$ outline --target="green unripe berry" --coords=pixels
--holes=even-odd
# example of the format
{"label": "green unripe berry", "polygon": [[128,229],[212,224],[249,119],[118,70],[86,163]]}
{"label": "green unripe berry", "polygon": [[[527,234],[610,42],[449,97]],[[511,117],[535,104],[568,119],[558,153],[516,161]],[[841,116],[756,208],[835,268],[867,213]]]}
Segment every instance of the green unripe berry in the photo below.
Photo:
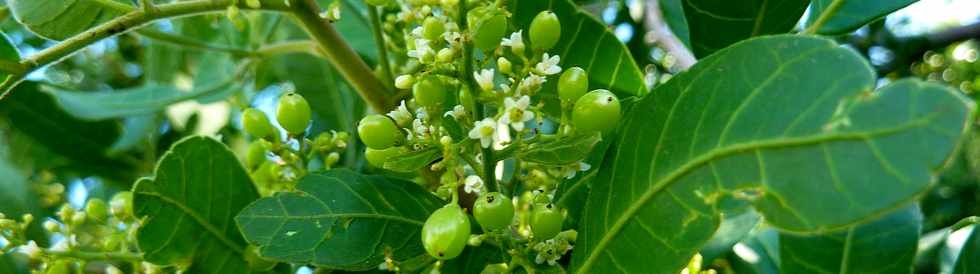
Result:
{"label": "green unripe berry", "polygon": [[621,116],[620,112],[621,108],[618,98],[612,93],[607,90],[600,89],[589,92],[578,99],[575,103],[572,114],[572,123],[576,128],[585,132],[606,132],[616,127]]}
{"label": "green unripe berry", "polygon": [[500,43],[505,34],[507,27],[507,20],[505,15],[493,7],[488,7],[484,8],[479,8],[471,10],[468,14],[469,26],[470,30],[473,31],[473,39],[475,46],[485,52],[489,52],[496,48]]}
{"label": "green unripe berry", "polygon": [[553,238],[561,231],[563,218],[560,209],[550,203],[548,204],[536,204],[532,210],[530,221],[530,226],[534,237],[539,240],[545,240]]}
{"label": "green unripe berry", "polygon": [[309,104],[302,96],[297,93],[290,92],[282,96],[280,99],[276,113],[277,120],[284,129],[291,134],[296,135],[302,134],[306,129],[311,120],[311,110]]}
{"label": "green unripe berry", "polygon": [[422,230],[422,240],[425,250],[432,256],[440,260],[447,260],[455,258],[463,251],[470,236],[470,225],[469,220],[464,211],[456,204],[449,204],[437,210],[431,214],[424,224]]}
{"label": "green unripe berry", "polygon": [[110,206],[113,216],[122,219],[133,215],[132,192],[126,191],[122,191],[114,195],[110,201]]}
{"label": "green unripe berry", "polygon": [[505,57],[501,57],[497,59],[497,67],[501,73],[508,74],[506,73],[511,73],[512,69],[512,65],[510,61]]}
{"label": "green unripe berry", "polygon": [[559,99],[566,101],[574,102],[588,92],[588,76],[586,72],[579,67],[572,67],[564,72],[559,78],[558,87]]}
{"label": "green unripe berry", "polygon": [[92,198],[86,203],[85,210],[88,216],[89,217],[96,221],[101,222],[106,221],[108,213],[108,209],[106,204],[103,200],[96,198]]}
{"label": "green unripe berry", "polygon": [[441,36],[445,31],[445,27],[444,23],[440,20],[434,17],[429,17],[424,20],[423,25],[423,37],[433,42],[441,40]]}
{"label": "green unripe berry", "polygon": [[265,138],[276,134],[276,130],[272,125],[265,113],[255,108],[249,108],[242,112],[242,122],[244,130],[249,134],[257,138]]}
{"label": "green unripe berry", "polygon": [[456,51],[452,48],[443,48],[437,52],[436,59],[437,61],[445,63],[448,63],[452,61],[456,54]]}
{"label": "green unripe berry", "polygon": [[400,130],[395,123],[388,116],[377,114],[365,116],[359,123],[358,128],[359,137],[366,146],[373,149],[386,149],[400,143],[403,136]]}
{"label": "green unripe berry", "polygon": [[434,76],[430,76],[422,79],[414,84],[412,91],[417,105],[424,107],[438,107],[445,101],[446,93],[446,89],[441,79]]}
{"label": "green unripe berry", "polygon": [[473,214],[479,224],[486,230],[496,230],[508,227],[512,222],[514,215],[514,209],[511,200],[502,194],[497,192],[493,192],[484,194],[478,198],[473,207]]}
{"label": "green unripe berry", "polygon": [[375,167],[382,168],[384,167],[384,163],[393,157],[397,156],[404,153],[408,152],[408,149],[404,147],[392,147],[385,149],[377,149],[367,148],[365,151],[365,157],[368,163]]}
{"label": "green unripe berry", "polygon": [[529,36],[532,47],[537,50],[545,51],[551,49],[559,40],[561,33],[561,26],[558,17],[553,12],[545,10],[539,13],[532,21],[529,30]]}
{"label": "green unripe berry", "polygon": [[396,77],[395,82],[395,86],[400,89],[407,89],[411,88],[415,81],[414,77],[411,75],[405,74],[407,75],[403,75]]}
{"label": "green unripe berry", "polygon": [[266,143],[262,140],[258,140],[253,142],[249,145],[246,157],[246,163],[249,169],[253,170],[265,161],[268,150]]}

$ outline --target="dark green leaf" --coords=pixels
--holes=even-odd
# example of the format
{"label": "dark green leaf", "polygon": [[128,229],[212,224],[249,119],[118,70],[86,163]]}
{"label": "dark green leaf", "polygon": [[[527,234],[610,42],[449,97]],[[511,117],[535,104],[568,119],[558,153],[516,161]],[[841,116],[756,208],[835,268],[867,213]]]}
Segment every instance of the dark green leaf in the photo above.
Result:
{"label": "dark green leaf", "polygon": [[869,223],[851,227],[845,231],[818,235],[794,235],[785,233],[780,235],[781,271],[788,273],[911,273],[913,260],[916,253],[922,217],[918,207],[913,205]]}
{"label": "dark green leaf", "polygon": [[443,156],[441,148],[437,146],[430,146],[428,147],[414,151],[410,151],[393,157],[384,163],[384,168],[390,170],[398,172],[414,172],[432,163]]}
{"label": "dark green leaf", "polygon": [[764,35],[785,33],[791,30],[800,19],[810,1],[806,0],[785,0],[779,1],[755,0],[732,1],[728,0],[678,0],[683,2],[684,10],[690,30],[691,45],[696,56],[702,58],[712,53],[739,41],[752,37]]}
{"label": "dark green leaf", "polygon": [[[6,33],[0,32],[0,62],[5,63],[1,65],[5,67],[13,65],[19,64],[20,58],[20,54],[17,48],[13,44],[7,36]],[[5,81],[10,77],[9,73],[0,70],[0,81]],[[4,94],[4,91],[0,91],[0,94]]]}
{"label": "dark green leaf", "polygon": [[[607,89],[622,97],[646,94],[647,90],[645,85],[642,71],[639,69],[629,51],[606,26],[587,12],[580,9],[569,0],[552,0],[548,1],[534,0],[515,0],[508,3],[514,23],[518,29],[523,29],[526,38],[528,34],[527,30],[532,19],[541,11],[550,10],[557,15],[561,23],[562,29],[559,42],[549,51],[553,55],[559,55],[561,60],[560,66],[567,69],[576,65],[588,71],[590,87]],[[555,93],[554,85],[545,85],[544,93]]]}
{"label": "dark green leaf", "polygon": [[233,153],[223,144],[209,137],[193,136],[179,141],[162,157],[156,169],[154,178],[141,178],[133,188],[133,204],[136,215],[143,220],[137,234],[138,245],[146,261],[159,265],[191,264],[186,273],[247,273],[247,265],[242,255],[246,243],[233,220],[235,214],[251,202],[259,198],[258,194],[244,168]]}
{"label": "dark green leaf", "polygon": [[9,0],[8,4],[17,21],[24,25],[33,32],[43,37],[54,40],[63,40],[123,14],[133,9],[132,6],[123,1],[111,0],[94,1],[90,0]]}
{"label": "dark green leaf", "polygon": [[364,176],[345,169],[337,169],[308,175],[301,179],[296,187],[297,191],[277,193],[274,197],[260,199],[243,210],[236,219],[248,241],[261,247],[260,252],[263,256],[292,263],[311,264],[329,269],[358,270],[375,269],[385,258],[386,251],[397,262],[427,255],[422,246],[420,233],[422,225],[430,213],[441,206],[442,201],[412,182],[397,180],[389,180],[379,176]]}
{"label": "dark green leaf", "polygon": [[952,273],[957,274],[965,274],[976,273],[980,268],[980,230],[977,225],[972,225],[965,229],[973,230],[970,233],[968,238],[962,247],[959,254],[956,259],[956,263]]}
{"label": "dark green leaf", "polygon": [[826,17],[819,27],[815,30],[816,33],[829,35],[842,34],[855,30],[868,23],[913,3],[918,0],[883,0],[873,1],[851,0],[813,0],[806,25],[809,27],[821,18]]}
{"label": "dark green leaf", "polygon": [[537,143],[531,145],[525,150],[521,150],[518,154],[518,158],[526,161],[550,165],[562,165],[575,163],[584,159],[592,153],[592,148],[601,141],[600,134],[580,134],[559,139],[551,142]]}
{"label": "dark green leaf", "polygon": [[508,262],[500,248],[489,244],[484,244],[478,247],[467,247],[459,257],[444,262],[440,269],[441,273],[481,273],[487,265]]}
{"label": "dark green leaf", "polygon": [[704,59],[688,71],[678,75],[639,102],[625,118],[620,134],[593,184],[571,265],[580,274],[602,269],[619,269],[626,272],[675,273],[711,236],[719,226],[718,201],[728,196],[751,202],[770,224],[784,231],[816,233],[845,228],[902,207],[928,188],[935,172],[943,167],[959,142],[973,114],[973,105],[958,92],[943,86],[912,80],[900,80],[874,92],[874,73],[859,55],[824,38],[793,36],[771,36],[744,41]]}
{"label": "dark green leaf", "polygon": [[442,125],[445,129],[454,142],[458,142],[462,141],[467,140],[467,136],[464,133],[464,131],[459,123],[455,117],[451,115],[445,115],[442,119]]}
{"label": "dark green leaf", "polygon": [[61,108],[80,118],[90,120],[98,120],[130,116],[150,114],[160,111],[172,104],[187,100],[209,96],[226,90],[227,83],[223,86],[216,86],[209,89],[201,89],[188,92],[177,89],[173,86],[152,83],[132,88],[120,89],[113,91],[70,91],[52,87],[45,88],[45,91],[55,96]]}

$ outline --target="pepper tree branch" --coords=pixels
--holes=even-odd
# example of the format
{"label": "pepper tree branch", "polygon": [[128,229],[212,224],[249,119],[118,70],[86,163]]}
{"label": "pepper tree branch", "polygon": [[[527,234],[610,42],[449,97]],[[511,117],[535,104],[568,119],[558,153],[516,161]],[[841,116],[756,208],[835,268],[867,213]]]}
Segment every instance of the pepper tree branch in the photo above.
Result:
{"label": "pepper tree branch", "polygon": [[[0,99],[3,99],[12,88],[21,82],[26,75],[42,67],[62,60],[98,41],[139,28],[147,24],[157,20],[206,13],[224,11],[233,0],[193,0],[157,5],[150,9],[134,9],[127,13],[76,35],[26,58],[15,64],[0,63],[0,70],[11,74],[4,82],[0,84]],[[281,1],[271,0],[264,0],[260,9],[276,11],[290,11],[289,7]],[[240,1],[239,8],[246,9],[252,9]]]}
{"label": "pepper tree branch", "polygon": [[320,8],[314,0],[289,0],[292,12],[313,39],[317,41],[328,59],[353,86],[360,96],[378,112],[386,112],[394,108],[393,100],[388,96],[389,92],[372,70],[359,56],[334,28],[331,23],[319,16]]}
{"label": "pepper tree branch", "polygon": [[659,6],[659,1],[645,1],[646,8],[645,13],[644,24],[646,28],[652,35],[654,42],[677,59],[676,65],[682,70],[686,70],[695,64],[697,60],[692,53],[671,30],[664,19],[662,11]]}

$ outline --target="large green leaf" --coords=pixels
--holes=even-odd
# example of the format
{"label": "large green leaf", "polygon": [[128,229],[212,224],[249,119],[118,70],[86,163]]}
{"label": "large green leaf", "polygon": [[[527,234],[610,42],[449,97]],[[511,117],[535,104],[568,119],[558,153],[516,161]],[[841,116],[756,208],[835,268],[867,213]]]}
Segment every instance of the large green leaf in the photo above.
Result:
{"label": "large green leaf", "polygon": [[740,212],[723,215],[723,219],[714,235],[704,246],[699,252],[703,257],[704,262],[710,262],[726,253],[730,252],[734,245],[750,236],[750,233],[758,227],[762,220],[758,213],[753,210],[743,210]]}
{"label": "large green leaf", "polygon": [[855,30],[868,23],[913,3],[919,0],[879,0],[875,1],[857,0],[813,0],[808,18],[806,24],[808,26],[813,25],[820,17],[827,17],[816,30],[816,33],[830,35],[846,33]]}
{"label": "large green leaf", "polygon": [[385,260],[386,252],[395,261],[405,261],[427,256],[421,244],[421,228],[430,213],[441,206],[444,202],[412,182],[388,179],[378,176],[365,176],[346,169],[337,169],[319,173],[310,174],[302,178],[296,186],[297,192],[280,192],[273,197],[260,199],[247,207],[235,219],[249,242],[260,246],[260,253],[266,257],[298,264],[312,264],[323,268],[361,271],[375,268]]}
{"label": "large green leaf", "polygon": [[207,88],[197,89],[190,91],[182,91],[171,85],[149,83],[139,87],[120,89],[113,91],[70,91],[53,87],[43,89],[57,98],[58,104],[66,111],[79,118],[90,120],[98,120],[150,114],[160,111],[172,104],[187,100],[201,98],[209,98],[216,94],[221,95],[227,94],[230,79],[223,79]]}
{"label": "large green leaf", "polygon": [[780,235],[781,270],[786,273],[797,273],[801,274],[812,273],[911,273],[913,260],[916,253],[922,219],[918,206],[909,206],[870,223],[851,227],[845,231],[818,235],[795,235],[784,233]]}
{"label": "large green leaf", "polygon": [[728,0],[676,0],[682,1],[690,32],[691,45],[696,56],[701,58],[739,41],[752,37],[770,34],[778,34],[790,31],[800,19],[810,1],[806,0],[785,0],[779,1],[755,0],[732,1]]}
{"label": "large green leaf", "polygon": [[243,166],[238,161],[235,155],[222,143],[209,137],[193,136],[179,141],[162,157],[156,169],[154,178],[144,178],[138,181],[134,187],[133,205],[136,215],[143,220],[137,234],[138,244],[145,260],[158,265],[191,264],[186,273],[247,273],[247,265],[242,256],[246,243],[233,220],[235,214],[251,202],[259,198],[258,194]]}
{"label": "large green leaf", "polygon": [[956,262],[952,272],[955,274],[966,274],[975,273],[980,270],[980,230],[976,224],[964,229],[971,229],[972,231],[960,250],[959,254],[956,258]]}
{"label": "large green leaf", "polygon": [[[508,6],[514,23],[518,29],[523,29],[526,38],[531,20],[541,11],[550,10],[558,16],[562,26],[560,40],[550,51],[551,55],[559,54],[561,61],[560,65],[564,68],[569,68],[575,66],[585,69],[589,75],[589,83],[591,88],[603,88],[612,91],[621,97],[640,95],[647,93],[642,71],[639,69],[629,51],[606,26],[586,11],[581,10],[569,0],[516,0],[508,2]],[[544,93],[554,93],[554,85],[545,85]]]}
{"label": "large green leaf", "polygon": [[874,92],[875,74],[858,54],[823,38],[785,35],[750,39],[708,57],[642,99],[625,118],[619,136],[595,179],[580,229],[580,236],[571,264],[578,274],[604,269],[651,273],[675,273],[712,235],[721,221],[717,210],[725,196],[749,201],[771,225],[787,232],[814,233],[840,229],[902,207],[929,187],[935,171],[942,168],[956,147],[973,116],[973,106],[963,95],[944,86],[912,80],[898,81]]}
{"label": "large green leaf", "polygon": [[54,40],[63,40],[121,15],[133,9],[132,6],[123,1],[112,0],[9,0],[8,4],[17,21],[24,25],[33,32],[43,37]]}

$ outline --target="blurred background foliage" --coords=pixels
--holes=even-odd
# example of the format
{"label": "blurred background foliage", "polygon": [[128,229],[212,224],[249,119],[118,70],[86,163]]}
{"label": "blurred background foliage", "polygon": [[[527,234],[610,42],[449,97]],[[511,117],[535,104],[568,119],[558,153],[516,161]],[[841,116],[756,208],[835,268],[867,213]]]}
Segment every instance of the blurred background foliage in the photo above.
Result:
{"label": "blurred background foliage", "polygon": [[[275,13],[244,13],[233,21],[221,13],[158,22],[142,29],[101,41],[63,61],[32,73],[25,82],[0,103],[0,211],[12,216],[28,213],[48,217],[63,201],[80,208],[88,196],[106,198],[120,189],[128,189],[137,177],[151,175],[157,159],[174,141],[193,134],[217,135],[242,156],[246,146],[237,118],[243,106],[252,106],[271,113],[279,94],[287,90],[297,90],[309,100],[315,114],[310,136],[332,130],[352,132],[355,123],[368,109],[328,62],[316,56],[315,50],[298,50],[308,38],[291,19]],[[880,85],[907,75],[947,84],[976,99],[980,91],[980,0],[923,0],[876,22],[835,39],[866,56],[880,76]],[[916,263],[916,273],[934,273],[949,269],[949,254],[956,254],[966,235],[949,234],[947,228],[960,219],[980,212],[980,136],[975,134],[963,143],[963,148],[949,169],[939,175],[937,185],[920,203],[925,220]],[[619,39],[625,43],[647,75],[648,86],[655,86],[677,73],[673,57],[653,45],[643,24],[643,0],[576,0],[610,27]],[[192,92],[223,77],[231,79],[229,86],[169,105],[137,107],[136,113],[99,119],[81,119],[76,110],[62,108],[51,90],[89,91],[101,93],[163,85],[178,92]],[[741,273],[778,273],[778,237],[774,231],[760,225],[736,239],[735,247],[705,252],[706,262],[719,269]],[[336,26],[369,64],[376,62],[375,41],[368,34],[365,8],[360,0],[341,0],[342,18]],[[16,23],[5,6],[0,9],[0,28],[25,57],[57,43],[34,35]],[[359,144],[352,142],[340,163],[358,170],[365,170]],[[0,273],[20,273],[26,269],[22,260],[12,260],[9,254],[0,259]],[[758,216],[738,216],[746,221],[758,223]],[[334,2],[319,0],[324,7]]]}

